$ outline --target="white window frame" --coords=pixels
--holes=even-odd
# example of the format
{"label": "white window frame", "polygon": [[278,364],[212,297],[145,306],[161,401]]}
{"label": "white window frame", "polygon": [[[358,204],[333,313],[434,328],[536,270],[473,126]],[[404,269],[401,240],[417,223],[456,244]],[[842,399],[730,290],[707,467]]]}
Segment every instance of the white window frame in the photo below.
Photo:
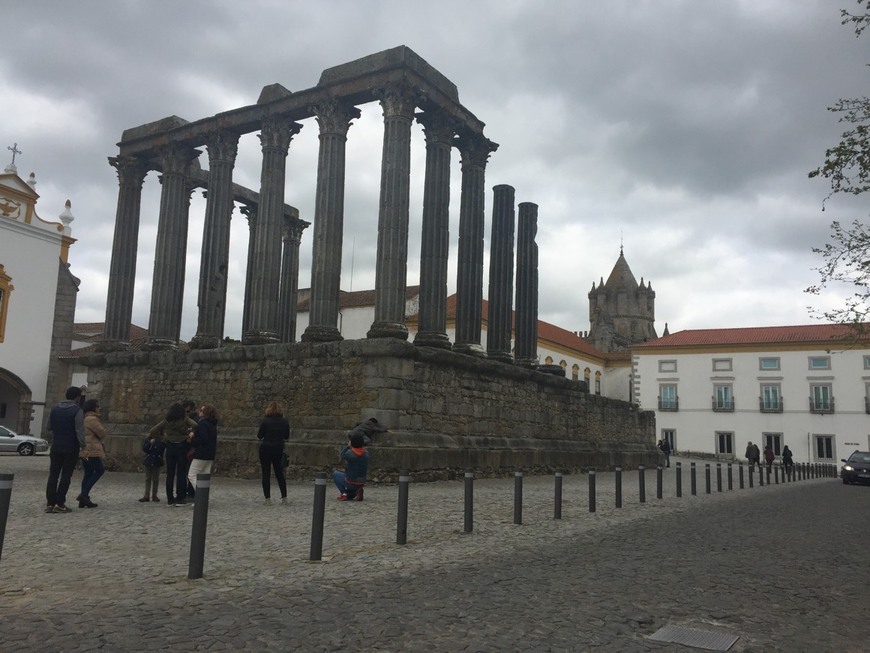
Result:
{"label": "white window frame", "polygon": [[766,357],[759,357],[759,369],[766,371],[779,371],[781,368],[781,364],[780,357],[770,356]]}
{"label": "white window frame", "polygon": [[676,373],[678,370],[677,361],[674,359],[669,359],[665,360],[658,360],[658,369],[659,373]]}
{"label": "white window frame", "polygon": [[831,370],[831,356],[810,356],[808,359],[808,369],[812,371],[825,370]]}
{"label": "white window frame", "polygon": [[733,362],[731,358],[725,359],[718,359],[714,358],[712,361],[712,370],[715,372],[720,372],[733,371]]}

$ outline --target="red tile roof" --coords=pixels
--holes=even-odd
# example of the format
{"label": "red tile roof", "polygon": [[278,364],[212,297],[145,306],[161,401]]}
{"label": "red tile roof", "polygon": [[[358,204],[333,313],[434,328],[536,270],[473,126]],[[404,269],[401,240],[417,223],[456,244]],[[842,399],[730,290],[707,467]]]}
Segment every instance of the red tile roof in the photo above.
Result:
{"label": "red tile roof", "polygon": [[821,324],[785,326],[733,328],[690,330],[684,330],[644,343],[633,345],[632,350],[647,350],[664,347],[713,346],[722,345],[773,345],[822,343],[834,341],[870,341],[870,324],[854,327],[850,325],[825,323]]}
{"label": "red tile roof", "polygon": [[[373,288],[369,290],[355,291],[340,291],[339,300],[339,304],[340,308],[375,306],[376,292]],[[299,293],[301,297],[297,303],[297,310],[304,311],[308,311],[310,307],[310,289],[299,289]],[[409,300],[419,295],[420,286],[406,286],[405,299]]]}

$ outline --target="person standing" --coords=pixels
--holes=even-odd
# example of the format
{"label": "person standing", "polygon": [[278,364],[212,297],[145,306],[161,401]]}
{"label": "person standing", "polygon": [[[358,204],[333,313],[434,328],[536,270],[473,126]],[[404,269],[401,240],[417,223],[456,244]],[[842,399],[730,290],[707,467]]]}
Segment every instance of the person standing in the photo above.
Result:
{"label": "person standing", "polygon": [[284,443],[289,440],[290,432],[290,425],[283,413],[283,407],[277,402],[273,401],[268,404],[256,436],[261,442],[259,449],[259,458],[261,466],[262,484],[265,505],[271,505],[271,474],[273,469],[281,495],[281,504],[287,504],[287,489],[283,466],[284,450]]}
{"label": "person standing", "polygon": [[[186,456],[189,449],[189,433],[196,429],[197,423],[185,415],[185,411],[181,403],[175,403],[169,407],[164,419],[150,430],[147,438],[162,441],[166,446],[166,462],[167,470],[166,487],[167,503],[172,506],[177,500],[184,505],[187,493],[187,482],[188,462]],[[173,493],[173,484],[176,489]]]}
{"label": "person standing", "polygon": [[99,505],[91,501],[90,496],[91,490],[104,473],[105,469],[103,461],[105,450],[106,431],[101,421],[101,408],[97,400],[92,399],[86,401],[82,407],[85,432],[85,448],[80,454],[84,473],[81,488],[81,493],[77,498],[80,508],[94,508]]}
{"label": "person standing", "polygon": [[767,445],[764,450],[764,456],[767,472],[769,476],[772,470],[772,466],[775,459],[775,454],[771,446]]}
{"label": "person standing", "polygon": [[747,458],[749,465],[749,472],[752,473],[757,465],[760,470],[760,452],[758,446],[749,441],[745,453],[745,457]]}
{"label": "person standing", "polygon": [[[197,474],[210,474],[216,453],[217,433],[217,417],[216,408],[209,404],[204,404],[200,409],[200,418],[195,431],[190,437],[190,444],[194,449],[188,472],[188,482],[196,489]],[[184,502],[175,502],[178,505]]]}
{"label": "person standing", "polygon": [[[182,402],[185,413],[188,418],[198,423],[200,419],[199,410],[197,406],[197,403],[189,399]],[[188,499],[193,499],[195,495],[194,485],[187,481],[186,490],[186,495]],[[189,467],[190,455],[188,454],[185,462],[186,466],[185,471],[186,476]]]}
{"label": "person standing", "polygon": [[789,479],[791,479],[792,474],[794,466],[793,459],[793,454],[787,445],[783,449],[781,455],[782,463],[786,474]]}
{"label": "person standing", "polygon": [[52,407],[49,417],[49,429],[53,435],[50,451],[50,467],[46,490],[46,513],[68,513],[72,511],[66,506],[66,496],[80,451],[85,449],[84,417],[81,408],[82,390],[77,387],[69,387],[66,392],[64,400]]}
{"label": "person standing", "polygon": [[163,458],[166,447],[165,443],[154,438],[145,437],[142,444],[142,449],[145,454],[143,464],[145,471],[145,494],[138,502],[159,502],[158,490],[159,486],[160,470],[163,464]]}
{"label": "person standing", "polygon": [[671,449],[670,444],[667,438],[666,438],[659,441],[658,447],[662,452],[664,454],[666,466],[668,469],[670,466],[670,459]]}

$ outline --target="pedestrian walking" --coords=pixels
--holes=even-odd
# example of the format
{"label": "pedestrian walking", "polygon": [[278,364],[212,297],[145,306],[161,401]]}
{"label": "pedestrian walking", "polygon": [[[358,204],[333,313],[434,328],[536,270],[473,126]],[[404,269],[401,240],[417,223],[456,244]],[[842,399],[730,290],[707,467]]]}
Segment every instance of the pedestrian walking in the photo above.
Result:
{"label": "pedestrian walking", "polygon": [[345,471],[336,470],[333,474],[333,480],[340,493],[338,497],[338,501],[363,501],[363,491],[366,481],[369,456],[365,448],[364,435],[357,433],[350,437],[348,446],[344,447],[340,454],[340,459],[346,463]]}
{"label": "pedestrian walking", "polygon": [[792,474],[794,466],[793,457],[793,453],[786,444],[783,449],[781,455],[782,463],[785,471],[788,478],[791,479]]}
{"label": "pedestrian walking", "polygon": [[145,470],[145,493],[139,502],[159,502],[160,500],[158,493],[160,474],[160,470],[163,464],[164,453],[166,449],[166,445],[163,441],[147,437],[143,439],[142,447],[144,455],[143,465]]}
{"label": "pedestrian walking", "polygon": [[749,472],[752,473],[757,465],[760,469],[760,451],[758,446],[749,441],[745,452],[745,456],[749,464]]}
{"label": "pedestrian walking", "polygon": [[101,408],[97,400],[91,399],[86,401],[82,407],[85,436],[85,449],[81,451],[80,455],[84,472],[81,487],[81,492],[77,499],[79,503],[79,508],[95,508],[99,505],[91,500],[90,493],[105,471],[103,460],[105,456],[106,431],[101,420]]}
{"label": "pedestrian walking", "polygon": [[277,401],[273,401],[268,404],[256,436],[260,440],[259,457],[261,466],[262,486],[265,505],[271,505],[271,476],[273,471],[276,478],[281,495],[281,504],[287,504],[287,490],[284,469],[284,443],[289,440],[290,432],[290,425],[283,413],[283,408]]}
{"label": "pedestrian walking", "polygon": [[71,511],[66,505],[66,497],[71,481],[72,475],[80,453],[85,447],[84,417],[81,408],[82,390],[77,387],[69,387],[65,394],[65,400],[53,406],[50,412],[48,427],[52,434],[52,442],[49,455],[50,462],[49,475],[46,487],[46,513],[67,513]]}
{"label": "pedestrian walking", "polygon": [[771,446],[767,445],[764,450],[764,457],[766,468],[768,473],[771,473],[773,463],[776,457]]}
{"label": "pedestrian walking", "polygon": [[167,469],[166,488],[167,504],[172,505],[177,502],[186,503],[188,463],[186,456],[190,447],[189,440],[189,434],[196,429],[197,423],[186,415],[184,408],[181,403],[175,403],[170,406],[163,420],[152,428],[149,432],[148,438],[161,441],[166,445],[165,456]]}
{"label": "pedestrian walking", "polygon": [[[217,439],[217,415],[216,408],[209,404],[204,404],[200,409],[200,418],[195,430],[190,436],[190,444],[193,449],[192,457],[188,472],[188,480],[195,490],[196,486],[197,475],[210,473],[215,458]],[[183,503],[176,501],[176,505]]]}
{"label": "pedestrian walking", "polygon": [[[198,423],[200,420],[199,407],[198,403],[189,399],[182,402],[182,405],[188,418]],[[192,499],[195,495],[195,490],[193,485],[188,480],[186,487],[186,495],[188,499]],[[191,458],[189,451],[186,459],[189,466]],[[184,473],[187,474],[187,468]]]}

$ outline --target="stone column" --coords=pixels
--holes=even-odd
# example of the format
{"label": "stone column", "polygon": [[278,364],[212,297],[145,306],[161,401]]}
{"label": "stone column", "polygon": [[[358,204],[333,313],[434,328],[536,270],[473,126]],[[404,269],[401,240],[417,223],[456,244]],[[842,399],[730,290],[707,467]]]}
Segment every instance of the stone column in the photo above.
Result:
{"label": "stone column", "polygon": [[189,177],[190,165],[201,152],[185,145],[173,144],[163,147],[160,153],[162,164],[162,186],[155,253],[149,328],[148,347],[154,349],[177,347],[181,326],[190,198],[193,189]]}
{"label": "stone column", "polygon": [[516,340],[515,355],[517,364],[527,367],[536,367],[538,363],[537,344],[538,300],[538,249],[535,239],[537,231],[537,218],[538,206],[533,203],[519,203],[517,251],[516,328]]}
{"label": "stone column", "polygon": [[249,230],[249,235],[246,262],[246,273],[243,305],[242,328],[242,334],[246,333],[250,327],[250,300],[251,280],[253,269],[254,248],[256,239],[257,205],[249,204],[247,205],[241,205],[240,210],[247,219]]}
{"label": "stone column", "polygon": [[370,338],[389,337],[407,339],[408,333],[405,323],[405,299],[407,264],[407,246],[409,223],[410,155],[411,129],[417,94],[406,84],[395,84],[380,91],[380,103],[383,109],[384,125],[376,271],[375,318],[366,336]]}
{"label": "stone column", "polygon": [[263,154],[257,224],[254,247],[249,300],[249,323],[242,340],[246,344],[259,344],[279,341],[279,300],[285,177],[286,159],[290,142],[293,136],[301,130],[301,125],[280,116],[270,116],[264,120],[259,136]]}
{"label": "stone column", "polygon": [[299,264],[299,251],[302,233],[309,223],[286,215],[284,221],[283,240],[282,277],[280,291],[280,330],[281,342],[289,343],[295,341],[296,333],[297,300]]}
{"label": "stone column", "polygon": [[488,304],[487,354],[489,358],[509,363],[513,361],[511,350],[511,335],[512,331],[511,316],[513,293],[514,224],[515,218],[514,202],[515,192],[514,188],[508,185],[498,185],[493,188],[493,200]]}
{"label": "stone column", "polygon": [[120,343],[128,341],[132,316],[140,218],[142,184],[149,169],[143,161],[134,157],[120,156],[108,158],[109,162],[116,169],[119,181],[119,189],[109,277],[104,335],[106,341]]}
{"label": "stone column", "polygon": [[417,120],[423,125],[426,142],[426,164],[424,185],[420,279],[419,322],[414,344],[449,349],[451,345],[446,330],[447,273],[449,241],[450,166],[455,123],[449,116],[438,110],[417,114]]}
{"label": "stone column", "polygon": [[456,333],[453,351],[483,357],[485,353],[481,345],[482,280],[483,276],[483,243],[485,224],[485,168],[489,155],[499,146],[481,135],[465,134],[459,138],[458,146],[460,150],[462,167],[462,179],[458,251]]}
{"label": "stone column", "polygon": [[309,324],[302,336],[302,341],[334,341],[342,339],[338,326],[344,207],[345,177],[345,157],[347,134],[352,120],[361,116],[357,108],[333,102],[314,107],[320,130],[319,138],[320,142],[315,204]]}
{"label": "stone column", "polygon": [[233,208],[232,180],[234,164],[238,148],[239,134],[222,130],[211,135],[208,140],[209,172],[206,210],[204,223],[198,298],[198,323],[197,332],[190,345],[195,348],[215,348],[220,346],[224,331],[227,284],[229,264],[230,224]]}

